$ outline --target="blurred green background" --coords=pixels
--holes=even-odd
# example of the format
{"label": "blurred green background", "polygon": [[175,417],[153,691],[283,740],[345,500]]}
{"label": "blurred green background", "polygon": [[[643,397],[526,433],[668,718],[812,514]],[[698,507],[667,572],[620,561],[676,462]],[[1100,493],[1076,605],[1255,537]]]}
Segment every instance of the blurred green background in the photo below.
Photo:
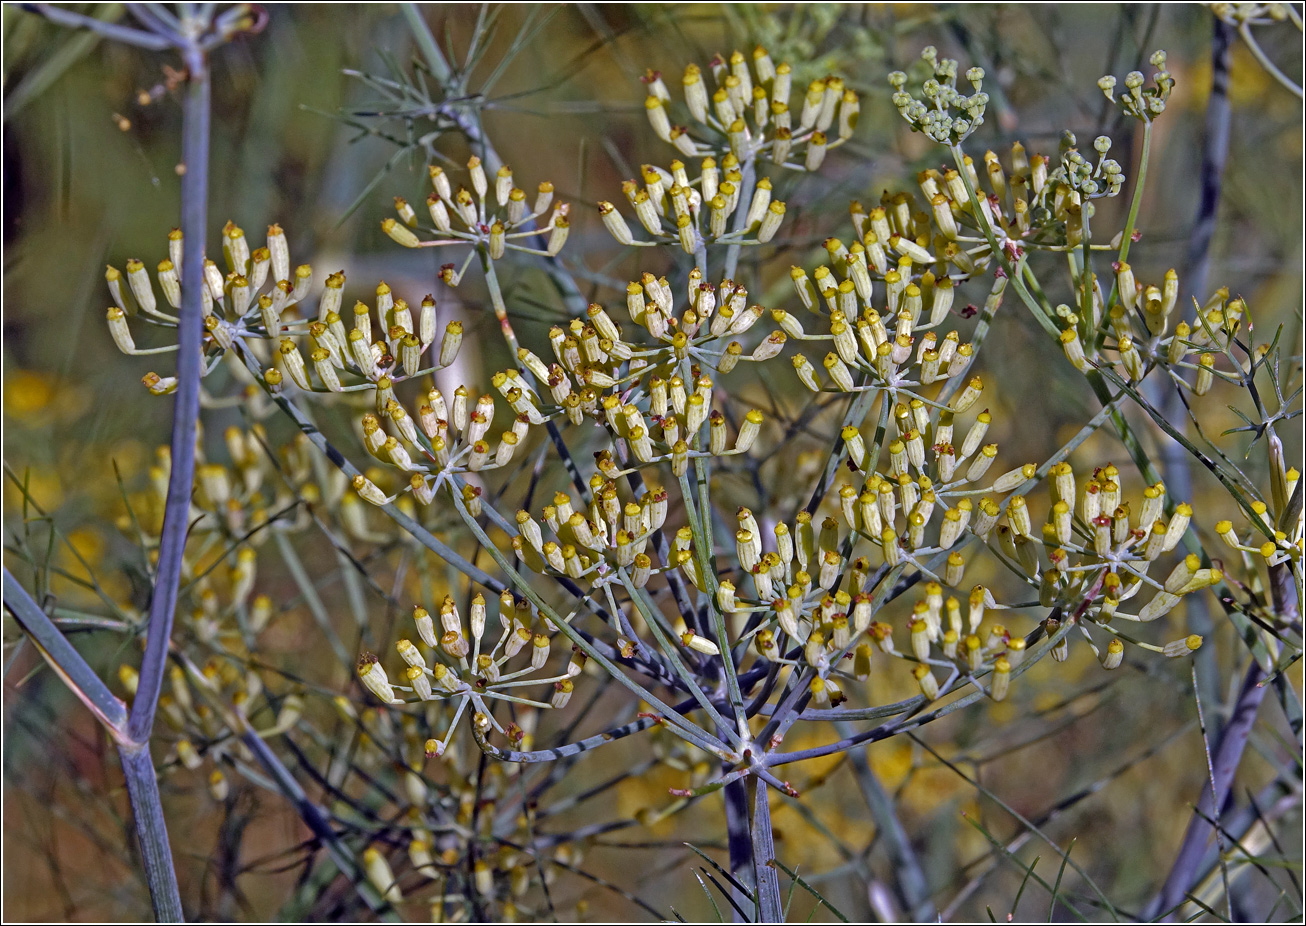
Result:
{"label": "blurred green background", "polygon": [[[813,257],[828,234],[848,236],[847,200],[877,201],[882,189],[913,189],[915,172],[942,157],[906,128],[889,102],[885,73],[909,65],[924,44],[987,69],[994,99],[988,123],[967,146],[974,157],[1020,139],[1031,152],[1053,152],[1064,128],[1087,142],[1108,131],[1132,188],[1139,138],[1095,88],[1098,76],[1142,69],[1154,48],[1166,48],[1176,96],[1158,124],[1133,266],[1142,280],[1187,267],[1211,77],[1212,14],[1199,5],[606,5],[521,5],[493,11],[493,33],[472,72],[488,132],[524,187],[548,178],[574,207],[570,254],[593,281],[592,299],[617,302],[628,270],[655,268],[621,257],[593,213],[640,164],[670,156],[646,126],[639,76],[647,66],[667,73],[674,94],[684,64],[763,42],[803,80],[839,72],[863,97],[858,135],[790,199],[789,252],[759,271],[769,304],[784,304],[788,266]],[[162,258],[167,230],[177,223],[180,111],[162,58],[72,33],[9,5],[4,6],[4,463],[81,555],[53,554],[75,576],[91,566],[112,595],[144,602],[115,523],[124,512],[114,466],[131,486],[166,438],[171,402],[152,399],[137,383],[151,364],[118,354],[104,327],[104,265]],[[411,69],[412,36],[394,4],[272,6],[266,30],[215,55],[210,236],[231,217],[259,244],[265,224],[285,226],[294,257],[327,272],[344,267],[361,293],[381,277],[416,294],[435,288],[436,261],[396,249],[378,230],[396,193],[420,203],[430,154],[465,163],[468,145],[421,112],[404,121],[381,116],[376,94],[348,70],[389,77]],[[1042,672],[1028,699],[956,716],[924,736],[1019,810],[1034,816],[1099,780],[1110,786],[1055,818],[1048,829],[1117,897],[1140,899],[1163,875],[1206,771],[1194,730],[1149,756],[1193,718],[1183,666],[1130,670],[1106,688],[1090,661],[1056,685]],[[6,660],[4,905],[7,918],[133,919],[147,912],[123,831],[124,802],[102,737],[37,662]],[[1208,280],[1243,295],[1264,332],[1284,322],[1299,353],[1302,297],[1302,106],[1236,41],[1233,52],[1231,141]],[[973,873],[960,868],[989,846],[968,819],[1009,837],[1013,822],[913,743],[897,739],[870,749],[945,904]],[[1096,409],[1069,368],[1010,300],[1002,341],[985,349],[999,441],[1012,460],[1042,458]],[[777,812],[778,848],[849,914],[877,912],[841,847],[870,848],[871,868],[882,866],[861,800],[832,761],[794,773],[818,822],[787,806]],[[592,851],[591,869],[692,916],[711,915],[678,842],[715,827],[678,817],[656,828],[651,849]],[[183,896],[217,882],[202,807],[178,798],[181,829]],[[460,61],[486,10],[448,3],[423,9],[434,33]],[[269,917],[293,878],[264,863],[240,881],[248,904],[222,915]],[[958,920],[1009,909],[1020,872],[1008,866],[949,911]],[[245,814],[268,857],[300,838],[296,822],[271,802]],[[683,782],[666,769],[613,795],[612,813],[628,816]],[[1256,31],[1267,56],[1300,81],[1301,34],[1287,24]],[[614,893],[579,880],[560,888],[565,903],[586,902],[593,917],[640,915]],[[499,346],[473,280],[459,291],[476,342],[497,362]],[[511,279],[526,341],[542,333],[537,279]],[[1266,781],[1278,747],[1268,733],[1263,752],[1249,751],[1242,771],[1248,788]],[[22,496],[7,476],[4,490],[6,549],[24,530]],[[1193,493],[1208,524],[1233,513],[1197,472]],[[1085,466],[1124,456],[1105,436],[1080,453]],[[1226,680],[1239,653],[1223,627],[1216,631]],[[1096,227],[1119,227],[1127,202],[1105,203]],[[108,650],[96,662],[112,673],[123,653]],[[56,582],[50,590],[75,602],[81,590]],[[114,16],[112,5],[78,4],[88,14]],[[630,885],[630,852],[648,876]],[[207,438],[218,443],[224,420],[214,417]]]}

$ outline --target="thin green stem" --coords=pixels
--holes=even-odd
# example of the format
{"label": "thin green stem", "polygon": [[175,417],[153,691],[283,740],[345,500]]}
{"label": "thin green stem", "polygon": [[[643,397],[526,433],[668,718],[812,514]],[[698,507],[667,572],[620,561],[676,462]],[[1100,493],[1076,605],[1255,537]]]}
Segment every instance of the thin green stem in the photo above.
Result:
{"label": "thin green stem", "polygon": [[406,2],[401,4],[402,13],[412,32],[425,61],[433,76],[443,85],[450,80],[452,73],[421,13],[419,4]]}
{"label": "thin green stem", "polygon": [[494,267],[494,261],[489,255],[487,247],[482,243],[476,250],[481,263],[485,277],[492,307],[504,337],[508,344],[514,364],[520,365],[518,358],[519,344],[508,316],[506,306]]}
{"label": "thin green stem", "polygon": [[1152,135],[1152,123],[1148,121],[1144,123],[1143,140],[1138,173],[1135,183],[1135,188],[1121,242],[1118,261],[1123,263],[1127,260],[1141,204],[1148,168]]}

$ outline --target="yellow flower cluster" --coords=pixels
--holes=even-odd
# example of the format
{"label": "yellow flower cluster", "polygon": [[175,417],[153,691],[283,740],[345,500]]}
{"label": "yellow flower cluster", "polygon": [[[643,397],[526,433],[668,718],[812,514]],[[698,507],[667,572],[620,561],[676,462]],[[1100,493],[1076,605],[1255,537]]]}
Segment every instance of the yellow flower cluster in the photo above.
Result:
{"label": "yellow flower cluster", "polygon": [[[569,234],[568,205],[554,202],[554,185],[546,181],[538,185],[533,203],[527,203],[527,193],[515,184],[513,171],[507,164],[498,169],[491,183],[481,159],[473,155],[467,165],[471,190],[460,186],[455,193],[447,172],[437,165],[429,166],[429,176],[433,190],[425,199],[432,226],[421,229],[416,211],[400,196],[394,200],[399,219],[388,218],[382,222],[382,230],[397,243],[409,248],[469,245],[473,249],[460,269],[448,264],[441,272],[441,278],[449,285],[457,285],[477,248],[484,248],[492,259],[502,258],[507,250],[555,256],[560,252]],[[532,248],[522,242],[533,237],[543,239],[544,249]],[[413,229],[421,231],[430,238],[421,238]]]}
{"label": "yellow flower cluster", "polygon": [[[659,72],[647,72],[646,113],[657,136],[674,146],[682,159],[672,160],[668,169],[646,164],[641,169],[642,186],[632,179],[623,184],[623,192],[640,225],[653,240],[636,241],[625,218],[613,203],[601,200],[598,207],[605,226],[620,244],[649,246],[676,241],[685,253],[696,254],[708,243],[765,244],[775,236],[785,216],[785,203],[772,198],[774,179],[759,175],[759,166],[766,161],[783,170],[814,172],[820,168],[828,151],[851,139],[860,110],[859,98],[841,79],[833,76],[810,83],[800,105],[792,99],[791,67],[785,63],[776,65],[761,45],[748,58],[737,50],[727,60],[717,56],[709,67],[716,89],[710,93],[701,67],[690,64],[683,76],[685,106],[691,119],[690,128],[671,124],[671,96]],[[685,160],[698,160],[698,176],[691,178]]]}
{"label": "yellow flower cluster", "polygon": [[689,127],[673,125],[668,111],[672,100],[659,72],[649,71],[643,79],[647,87],[646,112],[657,137],[674,145],[684,158],[729,151],[742,162],[765,154],[778,165],[811,171],[817,169],[829,148],[835,147],[852,137],[860,111],[859,97],[837,76],[810,82],[800,103],[792,97],[792,69],[788,63],[775,64],[764,47],[757,46],[749,58],[737,50],[726,59],[716,56],[708,66],[716,89],[709,91],[702,68],[694,64],[687,65],[682,80],[685,106],[692,120]]}
{"label": "yellow flower cluster", "polygon": [[[383,282],[377,287],[375,307],[358,301],[348,313],[343,308],[344,273],[329,275],[318,300],[315,320],[304,310],[313,287],[313,267],[303,263],[291,271],[287,238],[279,225],[269,226],[266,246],[251,251],[243,230],[229,222],[223,230],[223,249],[229,272],[224,276],[215,262],[205,259],[202,291],[208,375],[237,345],[262,367],[268,386],[283,387],[288,383],[305,392],[347,392],[388,388],[390,384],[443,369],[455,360],[462,338],[462,323],[452,320],[439,337],[435,299],[427,295],[416,311]],[[177,318],[159,308],[150,276],[140,260],[128,261],[125,290],[122,272],[110,266],[105,277],[115,304],[106,312],[110,331],[120,349],[129,355],[177,350],[175,345],[145,350],[136,348],[127,317],[134,314],[143,322],[176,328]],[[158,264],[156,280],[169,306],[180,308],[181,294],[177,263],[180,259],[181,235],[176,229],[168,236],[171,256]],[[155,395],[175,389],[175,378],[149,373],[144,382]],[[248,381],[241,357],[230,366],[241,381]],[[305,346],[319,385],[313,384],[302,351]]]}
{"label": "yellow flower cluster", "polygon": [[[1179,503],[1167,518],[1163,485],[1145,487],[1135,512],[1121,497],[1121,473],[1108,464],[1079,487],[1069,464],[1025,465],[990,475],[999,453],[972,361],[1011,284],[1027,298],[1024,264],[1028,250],[1075,252],[1091,239],[1092,200],[1118,194],[1124,178],[1101,138],[1090,161],[1067,135],[1055,160],[1012,147],[1009,168],[990,150],[978,166],[956,148],[956,169],[919,173],[920,193],[886,193],[873,208],[851,203],[852,241],[828,238],[822,265],[789,273],[802,310],[764,309],[733,276],[739,246],[771,241],[786,211],[761,163],[815,171],[828,150],[851,137],[859,103],[837,78],[812,83],[795,118],[789,111],[789,69],[760,50],[713,63],[714,94],[693,65],[684,74],[685,100],[697,130],[672,126],[666,87],[650,73],[647,112],[656,132],[683,156],[666,170],[648,165],[622,189],[649,241],[639,242],[613,203],[598,204],[605,227],[621,244],[677,243],[696,260],[680,285],[647,271],[626,286],[624,319],[600,303],[549,331],[547,352],[518,345],[493,267],[508,249],[555,257],[567,235],[567,210],[543,183],[530,207],[507,166],[490,178],[478,157],[468,162],[469,187],[456,190],[441,167],[430,168],[429,230],[402,198],[383,230],[403,247],[469,246],[468,262],[439,274],[452,287],[479,255],[493,305],[518,366],[493,375],[489,394],[426,384],[406,407],[396,387],[451,365],[461,346],[462,326],[451,321],[440,334],[433,296],[415,310],[381,283],[373,301],[342,313],[344,274],[332,274],[310,313],[311,266],[291,270],[285,234],[272,225],[266,246],[251,253],[242,231],[229,223],[222,236],[228,274],[205,262],[205,312],[212,362],[233,354],[284,404],[298,393],[362,393],[361,441],[381,467],[353,475],[354,494],[309,486],[299,462],[289,483],[326,493],[350,535],[374,540],[359,502],[413,512],[445,493],[485,549],[481,518],[507,533],[513,552],[489,550],[510,582],[496,599],[500,634],[485,635],[496,602],[474,594],[466,620],[447,596],[436,620],[421,606],[413,611],[417,640],[401,639],[398,683],[369,652],[357,661],[358,680],[385,705],[435,701],[457,704],[442,737],[424,739],[427,754],[445,755],[464,713],[483,749],[491,730],[520,745],[522,731],[495,718],[495,699],[533,710],[565,706],[586,660],[637,659],[660,680],[676,680],[710,716],[717,711],[692,674],[726,658],[735,685],[748,647],[759,663],[795,667],[815,707],[838,705],[848,679],[865,680],[875,650],[906,661],[926,699],[989,675],[988,694],[1002,700],[1025,654],[1027,638],[985,618],[1002,608],[989,588],[964,588],[967,545],[984,543],[1055,611],[1044,628],[1063,659],[1072,621],[1109,669],[1122,663],[1125,642],[1179,656],[1201,644],[1191,637],[1161,647],[1131,639],[1118,625],[1156,621],[1188,594],[1220,582],[1219,570],[1189,555],[1161,579],[1149,573],[1185,534],[1192,509]],[[807,390],[848,396],[824,481],[808,505],[787,520],[739,507],[733,545],[713,540],[712,474],[749,466],[765,424],[762,411],[732,401],[725,381],[741,362],[789,364]],[[1214,357],[1236,334],[1243,307],[1225,292],[1168,335],[1179,285],[1171,272],[1160,287],[1139,285],[1121,261],[1110,300],[1090,274],[1079,280],[1083,313],[1058,309],[1067,356],[1084,371],[1110,350],[1127,380],[1138,381],[1155,362],[1179,370],[1191,350],[1200,353],[1195,392],[1209,387]],[[584,475],[563,450],[576,493],[558,491],[538,514],[523,506],[512,521],[481,502],[480,474],[510,465],[539,425],[564,449],[559,428],[594,425],[593,471]],[[202,516],[232,535],[248,520],[260,479],[245,444],[233,437],[232,458],[243,495],[224,466],[202,465],[196,498]],[[954,63],[926,55],[936,77],[923,88],[945,120],[899,98],[904,113],[933,135],[965,137],[983,118],[982,71],[967,72],[976,94],[958,93]],[[125,275],[110,269],[110,330],[121,348],[137,354],[127,315],[175,324],[158,306],[145,268],[132,261]],[[923,582],[900,649],[884,610],[902,580]],[[574,611],[554,610],[529,584],[534,575],[554,580],[574,598]],[[561,631],[579,646],[566,669],[547,675],[553,637]],[[1046,477],[1052,495],[1045,524],[1036,532],[1027,492]],[[989,281],[982,307],[957,309],[956,288],[979,276]],[[252,588],[254,556],[237,555],[231,585],[242,603]],[[156,276],[168,305],[180,305],[174,253]],[[583,640],[569,624],[579,614],[598,615],[606,626]],[[709,244],[730,253],[718,282],[707,277]],[[680,717],[679,734],[712,750],[713,736]],[[654,599],[653,581],[667,585],[679,615],[665,615]],[[553,686],[547,698],[535,701],[512,692],[528,684]],[[979,313],[971,341],[945,324]],[[1099,652],[1088,625],[1113,634]],[[504,587],[483,573],[472,581],[496,592]],[[844,465],[857,479],[833,488]],[[542,250],[520,242],[541,235]],[[772,331],[753,329],[769,314]]]}
{"label": "yellow flower cluster", "polygon": [[684,162],[674,159],[667,170],[647,164],[642,167],[643,187],[632,180],[623,182],[623,193],[640,224],[654,241],[636,241],[625,218],[612,202],[601,201],[597,208],[607,230],[622,245],[650,246],[676,241],[684,252],[692,255],[709,243],[756,244],[769,242],[779,230],[787,208],[784,202],[772,198],[773,181],[762,176],[750,187],[742,171],[755,169],[741,163],[735,152],[727,152],[719,162],[711,155],[701,160],[697,177],[691,178]]}
{"label": "yellow flower cluster", "polygon": [[[526,601],[505,590],[498,600],[498,618],[502,631],[492,646],[485,632],[490,615],[484,595],[474,595],[465,621],[452,597],[446,596],[439,610],[439,626],[427,610],[417,605],[412,615],[420,646],[405,638],[398,641],[395,648],[404,664],[399,685],[392,684],[378,657],[365,651],[358,660],[357,673],[364,686],[384,704],[405,704],[395,690],[412,693],[418,701],[456,701],[457,706],[443,739],[429,739],[424,748],[428,758],[444,755],[458,722],[470,706],[474,723],[487,725],[520,747],[524,736],[519,726],[511,731],[497,721],[485,700],[498,700],[540,709],[564,708],[587,661],[584,654],[574,650],[563,672],[540,678],[549,658],[556,627],[538,617]],[[550,686],[549,701],[535,701],[512,693],[518,688],[541,685]],[[514,660],[524,665],[511,668]]]}
{"label": "yellow flower cluster", "polygon": [[[1246,307],[1241,298],[1230,298],[1228,288],[1218,289],[1203,307],[1194,303],[1192,322],[1182,318],[1170,329],[1177,305],[1180,282],[1173,268],[1167,271],[1160,286],[1141,284],[1127,262],[1115,262],[1117,301],[1103,317],[1104,302],[1100,283],[1093,277],[1086,316],[1063,305],[1057,311],[1064,328],[1059,338],[1067,358],[1081,371],[1092,367],[1083,332],[1100,333],[1100,344],[1114,353],[1114,358],[1102,358],[1124,379],[1137,384],[1156,366],[1164,367],[1173,380],[1199,397],[1208,393],[1217,377],[1236,382],[1240,377],[1217,368],[1217,359],[1226,355],[1232,341],[1241,328]],[[1192,383],[1188,382],[1180,371],[1191,371]]]}

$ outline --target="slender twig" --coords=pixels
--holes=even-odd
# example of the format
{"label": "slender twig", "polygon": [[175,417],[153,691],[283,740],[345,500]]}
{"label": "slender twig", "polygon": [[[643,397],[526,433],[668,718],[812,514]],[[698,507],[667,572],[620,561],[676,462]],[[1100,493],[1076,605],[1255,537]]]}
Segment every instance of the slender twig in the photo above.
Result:
{"label": "slender twig", "polygon": [[[277,548],[292,578],[299,588],[305,605],[342,665],[350,665],[351,659],[343,642],[331,622],[325,606],[303,564],[286,534],[279,531],[274,533]],[[345,570],[342,575],[350,575],[349,571]]]}
{"label": "slender twig", "polygon": [[[1225,835],[1219,819],[1220,807],[1218,803],[1212,805],[1215,817],[1203,818],[1214,827],[1216,844],[1220,859],[1220,869],[1227,906],[1226,910],[1229,921],[1233,921],[1232,898],[1229,889],[1229,874],[1224,843]],[[1198,722],[1201,732],[1208,773],[1208,780],[1213,792],[1216,786],[1214,767],[1212,761],[1210,746],[1211,737],[1202,706],[1201,696],[1197,676],[1197,669],[1195,661],[1191,669]]]}
{"label": "slender twig", "polygon": [[[473,727],[475,739],[482,751],[502,761],[525,763],[552,762],[588,751],[657,725],[658,720],[652,717],[641,717],[635,721],[576,742],[555,747],[526,751],[499,748],[490,743]],[[677,710],[687,710],[693,706],[689,701],[677,706]]]}
{"label": "slender twig", "polygon": [[163,679],[188,531],[195,466],[195,449],[199,410],[200,379],[203,368],[203,313],[202,306],[203,268],[206,240],[210,114],[210,87],[206,55],[193,40],[182,51],[188,74],[183,107],[181,226],[183,234],[182,303],[178,331],[177,386],[172,425],[171,464],[154,589],[149,611],[149,626],[137,695],[133,703],[128,733],[136,743],[149,741]]}
{"label": "slender twig", "polygon": [[41,16],[57,24],[73,28],[85,29],[110,39],[137,47],[155,51],[162,51],[170,48],[173,44],[168,38],[133,28],[107,22],[50,4],[40,3],[24,3],[19,5],[21,9]]}
{"label": "slender twig", "polygon": [[633,680],[564,619],[527,583],[471,515],[460,497],[454,495],[453,503],[464,523],[495,561],[514,587],[518,590],[573,643],[581,648],[618,682],[650,705],[678,736],[723,759],[728,755],[726,744],[692,724],[677,712]]}
{"label": "slender twig", "polygon": [[[1117,922],[1121,918],[1111,901],[1081,866],[1069,857],[1073,847],[1064,850],[1037,825],[991,791],[987,791],[986,796],[1014,818],[1023,826],[1041,839],[1061,857],[1063,870],[1067,864],[1080,875],[1097,896],[1102,905]],[[909,734],[915,742],[970,785],[981,790],[978,782],[970,778],[956,765],[914,734]]]}
{"label": "slender twig", "polygon": [[[9,122],[27,105],[47,90],[73,66],[92,51],[105,36],[101,32],[89,29],[60,46],[41,63],[24,74],[13,90],[6,93],[2,120]],[[95,18],[108,21],[121,16],[121,8],[114,4],[102,4]]]}
{"label": "slender twig", "polygon": [[1268,58],[1251,32],[1250,24],[1243,22],[1239,28],[1239,33],[1249,49],[1270,76],[1296,96],[1300,98],[1304,96],[1303,88],[1286,75]]}
{"label": "slender twig", "polygon": [[[766,765],[771,768],[847,751],[854,747],[879,741],[925,725],[971,705],[989,693],[976,684],[975,690],[927,713],[918,713],[931,702],[921,695],[899,702],[874,708],[845,710],[841,709],[808,710],[797,713],[799,718],[805,720],[848,720],[877,719],[898,714],[909,715],[898,720],[818,746],[789,752],[774,751],[767,754]],[[1036,650],[1030,652],[1010,673],[1013,681],[1043,659],[1076,625],[1080,614],[1071,619],[1062,620],[1059,629]],[[952,691],[954,684],[959,688],[973,683],[992,670],[987,670],[977,676],[962,676],[955,671],[950,679],[940,685],[940,698]],[[1038,641],[1042,629],[1037,629],[1026,638],[1027,647]],[[785,708],[781,705],[774,710],[776,714]],[[1085,607],[1090,596],[1086,596]]]}
{"label": "slender twig", "polygon": [[157,921],[178,923],[184,919],[156,777],[147,739],[143,742],[133,741],[129,734],[130,716],[125,705],[111,692],[6,567],[4,571],[4,603],[70,689],[97,717],[117,743],[136,833],[140,844],[142,864]]}
{"label": "slender twig", "polygon": [[128,3],[127,6],[133,17],[155,35],[166,37],[174,45],[179,45],[185,41],[180,33],[182,25],[179,19],[162,4]]}
{"label": "slender twig", "polygon": [[1126,223],[1122,233],[1118,262],[1126,262],[1132,242],[1145,184],[1149,162],[1152,137],[1152,121],[1144,121],[1142,148],[1139,159],[1139,167]]}
{"label": "slender twig", "polygon": [[1147,907],[1144,918],[1151,919],[1168,912],[1170,919],[1184,901],[1196,880],[1196,872],[1213,832],[1208,820],[1216,818],[1216,807],[1223,805],[1229,793],[1233,778],[1266,690],[1261,684],[1265,677],[1264,669],[1253,659],[1249,666],[1229,720],[1222,733],[1211,760],[1213,771],[1212,779],[1204,783],[1203,791],[1170,872],[1160,892]]}
{"label": "slender twig", "polygon": [[[1265,671],[1254,658],[1248,668],[1240,691],[1211,759],[1213,781],[1205,786],[1169,874],[1159,893],[1146,908],[1144,918],[1154,918],[1164,914],[1172,916],[1183,902],[1194,884],[1213,831],[1208,820],[1218,819],[1217,810],[1223,808],[1232,788],[1234,777],[1254,725],[1259,706],[1267,690],[1263,683],[1266,677]],[[1270,568],[1270,584],[1275,613],[1285,618],[1296,616],[1299,606],[1294,581],[1288,564],[1280,563]]]}
{"label": "slender twig", "polygon": [[[749,156],[741,166],[742,182],[731,232],[737,234],[747,231],[746,219],[750,210],[756,181],[756,166],[754,157]],[[738,262],[742,249],[739,244],[730,244],[727,249],[724,273],[725,278],[734,279],[736,275]]]}
{"label": "slender twig", "polygon": [[4,603],[47,660],[70,688],[109,730],[119,737],[124,736],[127,718],[127,707],[110,690],[16,578],[6,567],[3,573]]}
{"label": "slender twig", "polygon": [[[333,446],[303,412],[294,405],[284,393],[272,391],[263,379],[258,362],[237,341],[239,354],[246,367],[269,392],[273,400],[295,423],[314,445],[339,469],[351,478],[362,473],[337,448]],[[499,593],[505,588],[504,584],[470,562],[392,504],[379,507],[417,541],[467,577]]]}

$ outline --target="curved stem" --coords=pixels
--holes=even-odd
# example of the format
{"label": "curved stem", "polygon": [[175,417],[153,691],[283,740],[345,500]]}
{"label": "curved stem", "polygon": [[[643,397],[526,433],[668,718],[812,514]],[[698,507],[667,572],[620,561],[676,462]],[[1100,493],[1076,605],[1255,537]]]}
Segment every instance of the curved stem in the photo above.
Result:
{"label": "curved stem", "polygon": [[1257,60],[1275,80],[1299,98],[1303,98],[1303,88],[1289,78],[1266,56],[1251,32],[1249,25],[1245,22],[1239,27],[1239,32],[1244,41]]}
{"label": "curved stem", "polygon": [[1138,175],[1136,179],[1134,193],[1122,237],[1118,260],[1122,262],[1127,261],[1133,234],[1135,229],[1146,179],[1149,160],[1152,134],[1152,122],[1144,122],[1144,133]]}

